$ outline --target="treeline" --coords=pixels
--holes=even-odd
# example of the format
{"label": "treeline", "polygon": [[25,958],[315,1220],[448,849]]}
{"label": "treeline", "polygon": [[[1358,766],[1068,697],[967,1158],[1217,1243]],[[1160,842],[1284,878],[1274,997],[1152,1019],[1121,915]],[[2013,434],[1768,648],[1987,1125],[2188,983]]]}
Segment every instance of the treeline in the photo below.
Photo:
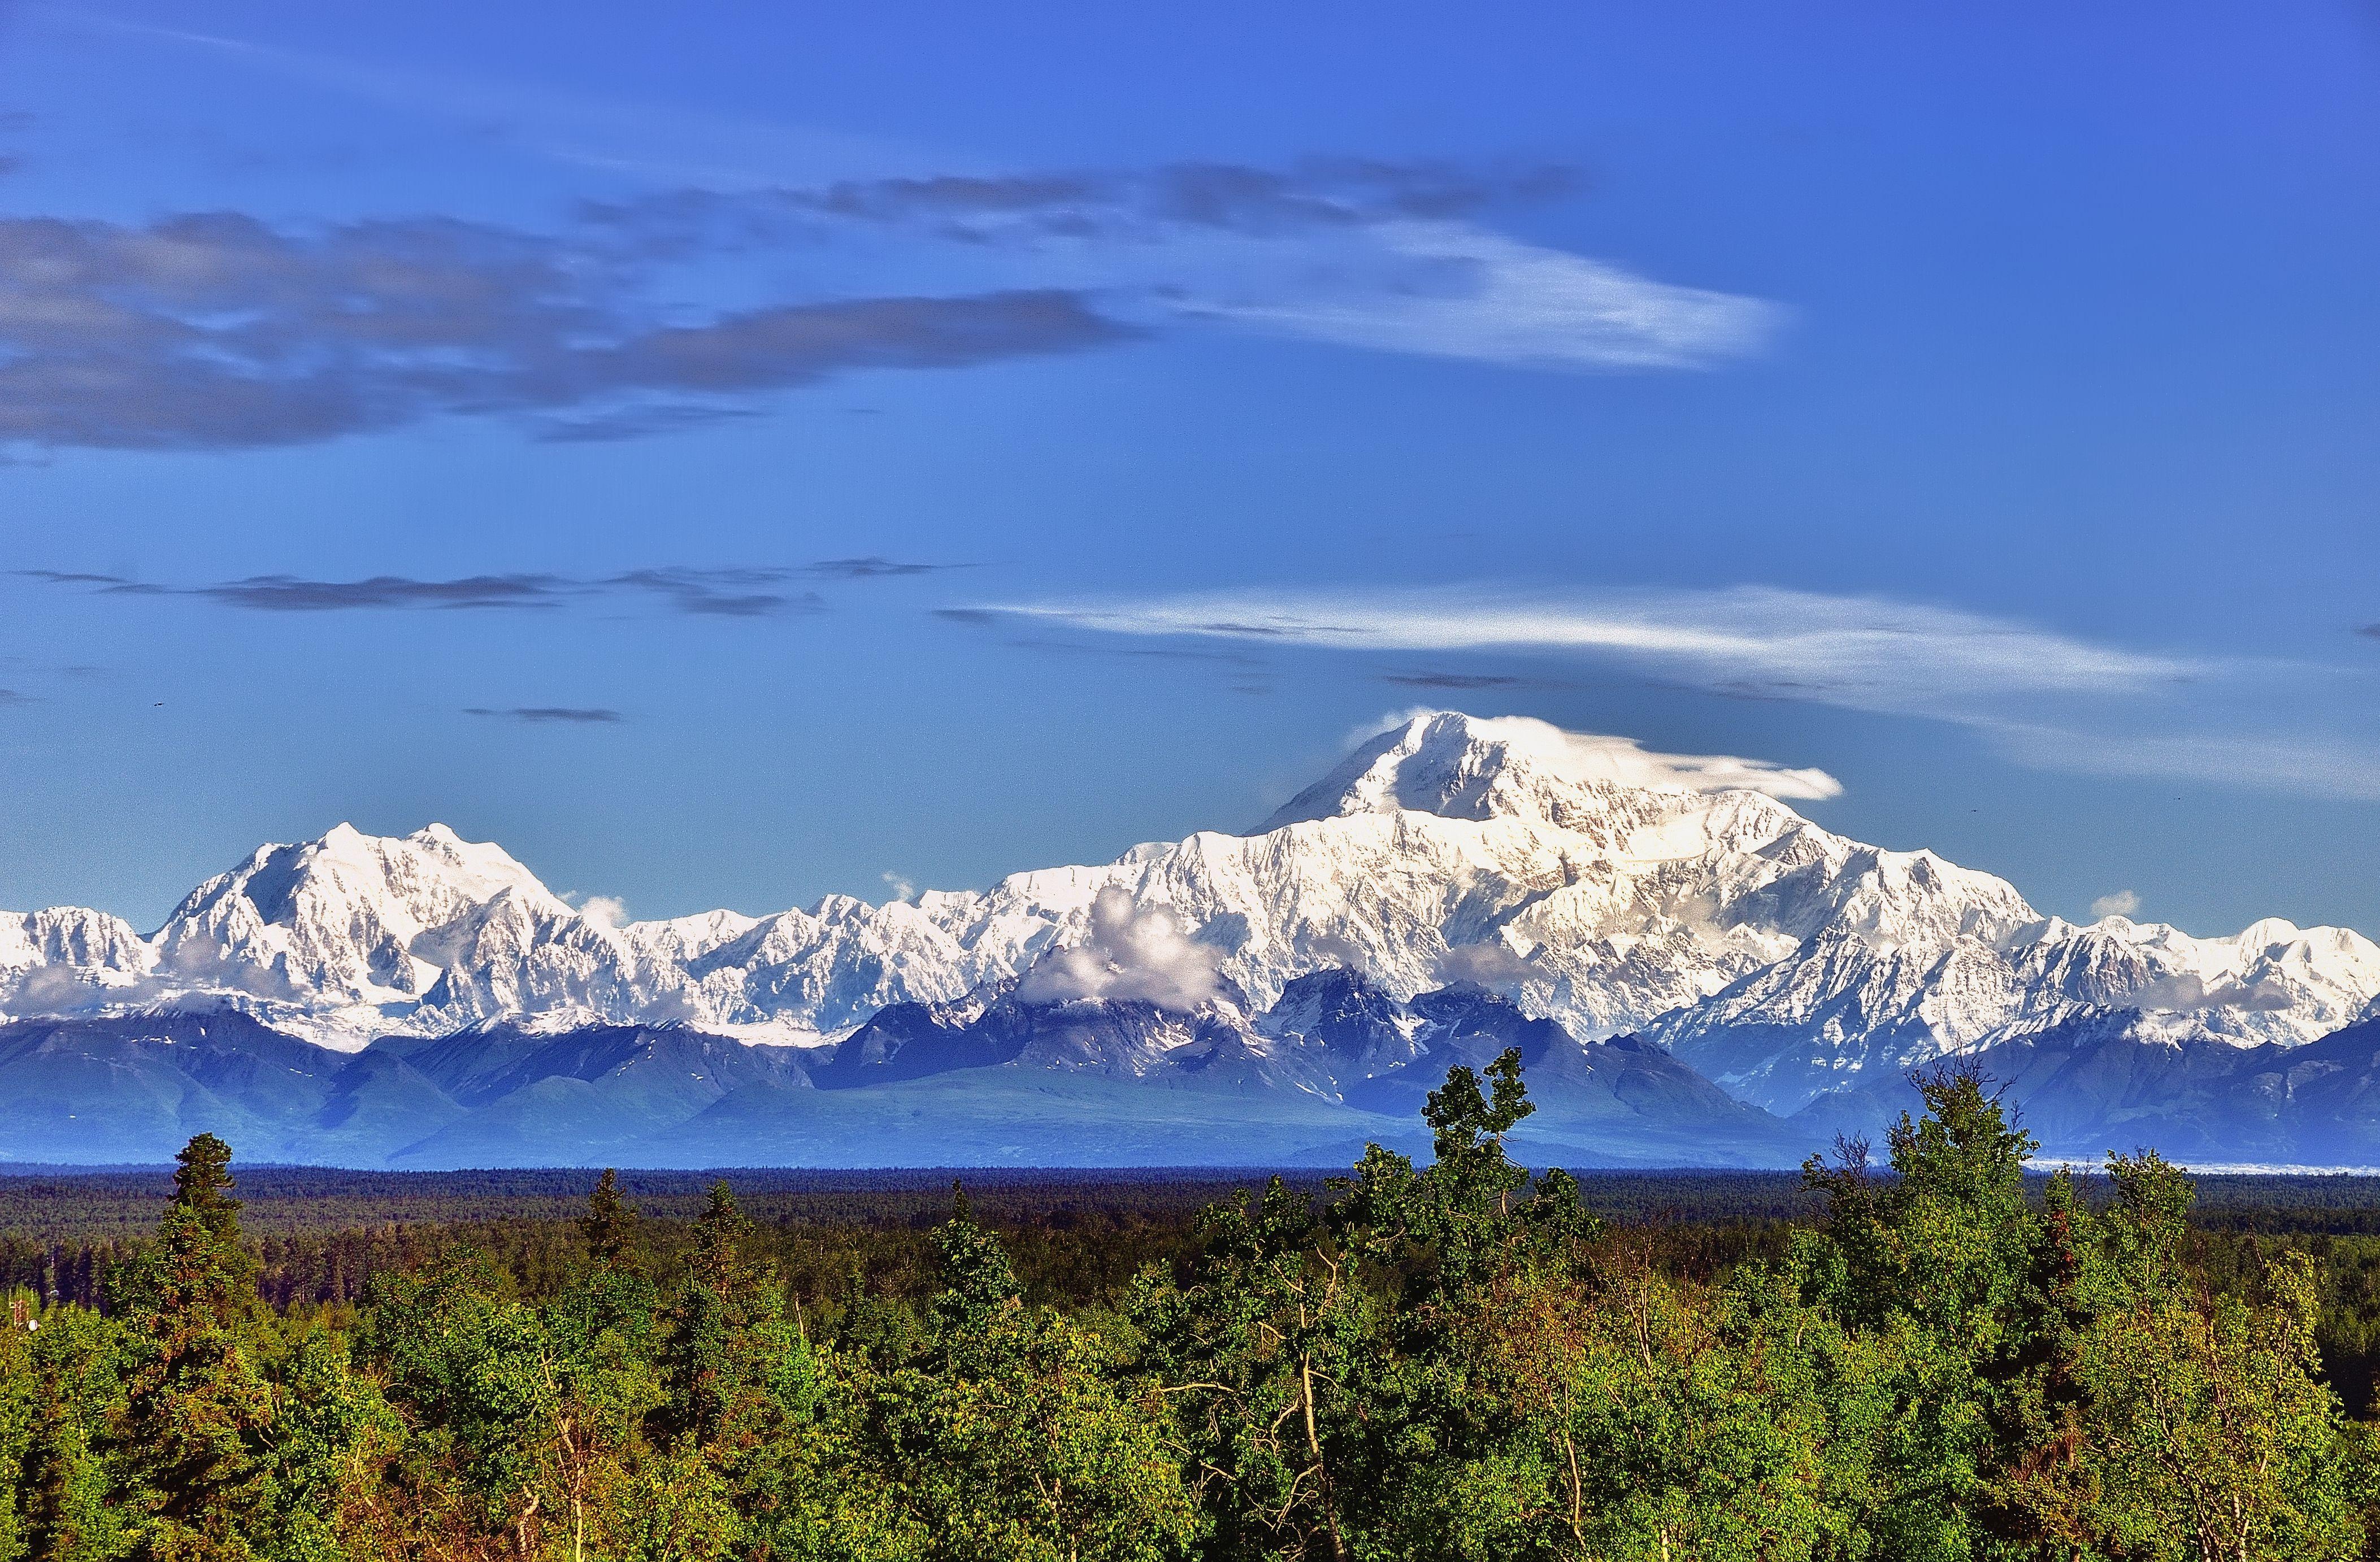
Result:
{"label": "treeline", "polygon": [[[616,1184],[650,1218],[690,1220],[701,1213],[712,1182],[729,1180],[748,1215],[763,1225],[937,1223],[947,1216],[952,1179],[963,1174],[985,1217],[1006,1223],[1058,1223],[1091,1212],[1189,1218],[1267,1168],[1219,1173],[1211,1169],[1118,1168],[1090,1171],[970,1168],[836,1171],[777,1168],[726,1168],[711,1171],[621,1170]],[[574,1218],[582,1211],[592,1174],[559,1169],[389,1172],[294,1166],[248,1166],[240,1173],[244,1228],[250,1236],[393,1226],[453,1225]],[[49,1241],[128,1241],[153,1231],[159,1204],[173,1193],[173,1168],[30,1168],[0,1163],[0,1233]],[[1664,1182],[1664,1202],[1698,1201],[1702,1190],[1737,1179],[1759,1182],[1770,1205],[1799,1183],[1782,1173],[1643,1173]],[[1291,1172],[1292,1185],[1321,1187],[1325,1174]]]}
{"label": "treeline", "polygon": [[689,1222],[647,1220],[608,1173],[570,1228],[535,1220],[247,1236],[222,1142],[192,1140],[153,1234],[125,1251],[92,1307],[21,1290],[0,1338],[0,1562],[325,1562],[388,1558],[710,1559],[1548,1559],[2359,1558],[2380,1503],[2371,1437],[2326,1382],[2318,1339],[2323,1265],[2301,1246],[2192,1225],[2192,1182],[2152,1156],[2110,1160],[2106,1180],[2024,1178],[2029,1142],[1972,1074],[1930,1080],[1925,1116],[1894,1130],[1881,1168],[1855,1144],[1804,1169],[1810,1219],[1613,1225],[1591,1211],[1575,1177],[1517,1167],[1505,1136],[1529,1111],[1515,1053],[1480,1074],[1458,1068],[1428,1102],[1429,1165],[1376,1148],[1324,1193],[1280,1181],[1184,1219],[1162,1211],[1075,1211],[1069,1225],[1000,1226],[961,1193],[933,1223],[765,1228],[719,1182]]}

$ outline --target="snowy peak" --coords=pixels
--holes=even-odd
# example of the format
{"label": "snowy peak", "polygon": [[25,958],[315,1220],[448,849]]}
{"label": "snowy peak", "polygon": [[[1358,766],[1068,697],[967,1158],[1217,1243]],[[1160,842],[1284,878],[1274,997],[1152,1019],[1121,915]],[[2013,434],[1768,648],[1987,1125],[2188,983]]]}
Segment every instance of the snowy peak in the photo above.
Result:
{"label": "snowy peak", "polygon": [[[2380,950],[2352,932],[2265,921],[2226,939],[2112,918],[2084,927],[2039,915],[2009,883],[1924,852],[1888,851],[1829,833],[1784,802],[1835,793],[1825,774],[1727,757],[1656,754],[1627,739],[1571,733],[1536,720],[1423,711],[1372,737],[1253,835],[1210,833],[1138,846],[1106,863],[1019,872],[981,891],[929,892],[877,906],[845,895],[757,919],[724,912],[625,926],[572,910],[504,851],[435,825],[404,837],[370,837],[345,825],[309,843],[267,847],[199,888],[151,938],[103,914],[67,908],[0,917],[0,1016],[236,1007],[293,1032],[346,1047],[392,1032],[443,1035],[486,1023],[687,1023],[749,1040],[811,1042],[844,1036],[902,1006],[951,1006],[1016,987],[1049,1011],[1004,1029],[965,1021],[973,1039],[1091,1055],[1128,1072],[1158,1057],[1213,1056],[1212,1068],[1270,1069],[1253,1034],[1213,1023],[1212,999],[1344,1042],[1377,1064],[1415,1043],[1415,996],[1468,981],[1585,1041],[1634,1033],[1670,1047],[1740,1094],[1788,1108],[1850,1080],[2098,1010],[2140,1011],[2241,1043],[2310,1041],[2380,1005]],[[1058,1000],[1147,1004],[1172,1018],[1127,1023]]]}
{"label": "snowy peak", "polygon": [[539,924],[575,920],[575,914],[519,863],[494,844],[464,842],[448,827],[434,824],[405,837],[374,837],[343,823],[314,842],[261,847],[240,866],[202,884],[172,914],[152,940],[165,972],[215,978],[261,999],[330,1004],[379,1004],[418,999],[476,942],[493,908],[509,907],[509,916]]}
{"label": "snowy peak", "polygon": [[[325,920],[370,917],[409,935],[446,925],[507,892],[536,911],[567,914],[569,910],[524,866],[496,844],[464,842],[445,825],[433,824],[405,837],[374,837],[343,822],[314,842],[261,847],[239,866],[203,884],[170,916],[160,935],[236,914],[268,926],[293,928]],[[226,910],[234,901],[245,904],[237,914]]]}
{"label": "snowy peak", "polygon": [[1365,744],[1331,772],[1275,813],[1258,833],[1305,821],[1408,810],[1462,820],[1517,819],[1613,841],[1677,809],[1681,801],[1728,791],[1764,794],[1753,805],[1769,819],[1771,834],[1796,817],[1777,797],[1823,798],[1840,790],[1823,771],[1790,769],[1731,757],[1655,754],[1628,738],[1571,733],[1528,718],[1477,718],[1456,712],[1419,712]]}

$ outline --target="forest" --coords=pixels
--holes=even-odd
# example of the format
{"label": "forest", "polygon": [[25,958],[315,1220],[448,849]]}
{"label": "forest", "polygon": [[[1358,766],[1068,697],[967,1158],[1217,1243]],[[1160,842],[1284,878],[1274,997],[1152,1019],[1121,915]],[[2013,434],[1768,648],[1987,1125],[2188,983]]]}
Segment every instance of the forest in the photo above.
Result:
{"label": "forest", "polygon": [[2361,1558],[2380,1536],[2380,1458],[2370,1420],[2380,1338],[2380,1245],[2369,1188],[2318,1180],[2280,1193],[2188,1176],[2147,1151],[2085,1171],[2027,1174],[2032,1142],[1973,1070],[1939,1071],[1881,1147],[1846,1142],[1795,1178],[1607,1179],[1515,1164],[1506,1136],[1531,1110],[1517,1053],[1429,1095],[1426,1162],[1372,1147],[1346,1176],[1234,1190],[1226,1180],[856,1179],[640,1177],[461,1173],[443,1185],[232,1169],[232,1147],[200,1134],[171,1175],[1,1181],[0,1562],[363,1562],[367,1559],[1876,1559]]}

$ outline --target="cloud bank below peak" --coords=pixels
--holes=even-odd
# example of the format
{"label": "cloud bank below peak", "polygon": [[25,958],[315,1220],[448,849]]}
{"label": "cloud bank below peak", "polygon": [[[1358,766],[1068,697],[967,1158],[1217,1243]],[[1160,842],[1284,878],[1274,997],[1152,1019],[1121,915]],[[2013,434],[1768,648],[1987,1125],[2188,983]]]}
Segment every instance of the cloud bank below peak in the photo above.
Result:
{"label": "cloud bank below peak", "polygon": [[1171,908],[1156,902],[1140,903],[1122,886],[1110,885],[1100,890],[1090,909],[1088,931],[1082,941],[1046,951],[1020,980],[1015,995],[1020,1001],[1038,1004],[1091,1000],[1144,1002],[1166,1011],[1189,1011],[1220,995],[1221,951],[1190,938]]}

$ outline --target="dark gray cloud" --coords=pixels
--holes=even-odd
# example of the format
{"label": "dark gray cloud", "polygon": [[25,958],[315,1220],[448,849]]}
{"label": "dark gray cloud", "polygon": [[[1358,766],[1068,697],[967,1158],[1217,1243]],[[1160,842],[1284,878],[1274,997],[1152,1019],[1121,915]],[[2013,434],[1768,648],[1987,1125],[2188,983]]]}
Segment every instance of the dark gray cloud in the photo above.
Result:
{"label": "dark gray cloud", "polygon": [[750,617],[822,611],[826,603],[814,592],[791,593],[774,588],[806,572],[778,566],[735,569],[660,568],[633,571],[595,581],[597,589],[647,591],[666,599],[680,611],[707,616]]}
{"label": "dark gray cloud", "polygon": [[1467,673],[1448,672],[1401,672],[1383,673],[1381,681],[1402,687],[1450,692],[1471,692],[1513,687],[1531,682],[1514,675]]}
{"label": "dark gray cloud", "polygon": [[625,720],[622,713],[608,708],[546,707],[484,708],[474,707],[465,708],[465,713],[478,717],[503,719],[530,724],[613,724]]}
{"label": "dark gray cloud", "polygon": [[[808,567],[811,573],[823,577],[856,579],[915,576],[972,567],[965,564],[937,563],[892,560],[878,555],[818,561]],[[953,613],[964,610],[948,610]]]}
{"label": "dark gray cloud", "polygon": [[662,318],[639,257],[580,233],[555,237],[435,216],[291,230],[235,212],[176,215],[144,224],[33,217],[0,218],[0,442],[28,447],[215,448],[285,445],[394,428],[444,415],[510,415],[544,419],[548,438],[623,438],[729,414],[751,398],[860,369],[953,368],[1107,345],[1137,334],[1066,289],[1018,289],[954,297],[860,297],[724,311],[689,323]]}
{"label": "dark gray cloud", "polygon": [[510,609],[552,607],[572,591],[572,584],[556,576],[539,575],[494,575],[436,580],[384,575],[352,581],[315,580],[274,574],[202,587],[177,588],[129,582],[105,588],[113,593],[198,596],[226,605],[261,611],[306,612],[361,609]]}
{"label": "dark gray cloud", "polygon": [[2380,621],[2360,626],[2356,632],[2362,636],[2380,639]]}
{"label": "dark gray cloud", "polygon": [[659,567],[593,577],[532,573],[482,575],[443,579],[383,575],[351,580],[327,580],[276,573],[200,586],[164,585],[110,575],[30,570],[13,573],[54,585],[80,587],[99,595],[198,599],[244,610],[300,613],[366,610],[549,611],[590,599],[625,597],[651,599],[679,612],[703,616],[756,617],[823,611],[825,600],[814,591],[789,589],[790,583],[816,575],[819,566],[766,566],[735,568]]}
{"label": "dark gray cloud", "polygon": [[581,215],[640,254],[674,258],[716,243],[771,243],[783,239],[788,224],[902,226],[962,242],[989,243],[1139,235],[1169,225],[1269,236],[1323,228],[1347,228],[1398,220],[1451,220],[1502,207],[1536,203],[1572,193],[1584,181],[1572,166],[1541,163],[1486,168],[1448,162],[1310,158],[1281,168],[1190,161],[1147,169],[882,178],[740,194],[680,189],[627,202],[587,203]]}
{"label": "dark gray cloud", "polygon": [[36,697],[13,689],[0,687],[0,708],[38,703]]}
{"label": "dark gray cloud", "polygon": [[[1490,208],[1547,200],[1576,186],[1573,171],[1546,165],[1491,170],[1448,163],[1315,159],[1279,168],[1194,162],[1145,170],[873,179],[729,195],[696,189],[580,209],[576,221],[547,233],[434,215],[293,227],[237,212],[178,213],[146,222],[0,216],[0,448],[223,449],[293,445],[395,429],[442,417],[509,417],[542,442],[580,443],[651,437],[752,415],[771,395],[859,370],[948,369],[1114,345],[1173,319],[1202,318],[1184,277],[1146,272],[1228,236],[1335,247],[1324,235],[1462,223]],[[1104,275],[1099,304],[1085,286],[1008,287],[943,296],[800,298],[691,312],[671,290],[684,272],[738,251],[881,233],[964,245],[1024,247],[1087,239],[1140,257],[1121,275],[1071,267],[1068,283]],[[1391,280],[1352,283],[1330,253],[1292,267],[1396,295],[1442,264],[1475,269],[1475,253],[1375,256]],[[1442,321],[1419,337],[1366,327],[1365,341],[1405,350],[1451,351]]]}

